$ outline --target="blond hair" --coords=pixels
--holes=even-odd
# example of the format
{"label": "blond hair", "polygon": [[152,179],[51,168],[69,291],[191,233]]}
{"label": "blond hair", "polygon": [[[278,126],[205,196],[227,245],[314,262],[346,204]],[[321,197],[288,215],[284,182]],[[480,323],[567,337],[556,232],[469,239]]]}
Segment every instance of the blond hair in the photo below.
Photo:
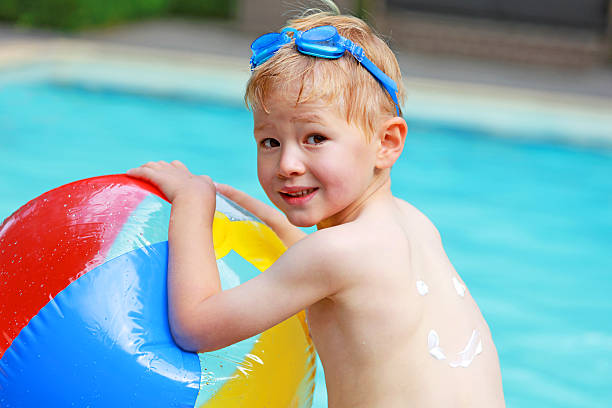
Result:
{"label": "blond hair", "polygon": [[[245,102],[248,108],[267,110],[265,102],[271,94],[291,95],[299,85],[295,105],[311,101],[323,101],[332,105],[346,118],[347,122],[359,126],[365,134],[368,142],[372,136],[381,117],[388,116],[395,116],[397,112],[395,104],[388,93],[370,72],[365,69],[349,52],[339,59],[318,58],[302,54],[296,50],[295,45],[292,41],[279,49],[269,60],[255,68],[247,84]],[[301,16],[288,21],[286,26],[303,31],[319,26],[333,25],[340,34],[363,48],[367,57],[388,76],[395,81],[399,88],[398,97],[400,105],[404,98],[404,93],[399,66],[393,53],[384,41],[362,20],[356,17],[339,14],[338,9],[330,6],[331,11],[325,11],[309,9]]]}

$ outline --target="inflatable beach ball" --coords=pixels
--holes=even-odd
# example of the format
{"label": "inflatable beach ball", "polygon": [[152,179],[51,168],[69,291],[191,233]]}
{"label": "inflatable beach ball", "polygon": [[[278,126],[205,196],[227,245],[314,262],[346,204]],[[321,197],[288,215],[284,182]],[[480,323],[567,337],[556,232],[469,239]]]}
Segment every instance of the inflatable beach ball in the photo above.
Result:
{"label": "inflatable beach ball", "polygon": [[[4,221],[0,228],[0,408],[55,407],[164,407],[307,407],[311,405],[314,383],[315,357],[302,312],[261,334],[217,351],[198,354],[183,351],[173,343],[167,318],[167,232],[171,205],[161,198],[159,191],[145,182],[120,175],[83,180],[57,188],[29,202]],[[223,288],[231,288],[253,277],[271,265],[284,250],[284,246],[268,227],[232,202],[218,195],[213,231],[216,256]]]}

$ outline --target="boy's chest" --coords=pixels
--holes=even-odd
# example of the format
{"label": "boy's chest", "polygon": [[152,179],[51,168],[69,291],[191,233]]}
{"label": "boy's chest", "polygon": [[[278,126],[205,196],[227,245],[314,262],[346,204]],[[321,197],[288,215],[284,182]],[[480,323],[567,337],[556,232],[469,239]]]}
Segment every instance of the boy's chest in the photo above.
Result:
{"label": "boy's chest", "polygon": [[310,335],[315,343],[317,349],[321,354],[322,349],[331,344],[329,343],[335,343],[334,339],[336,339],[341,335],[338,323],[338,313],[337,306],[332,300],[325,298],[307,308],[306,311],[306,317]]}
{"label": "boy's chest", "polygon": [[[311,338],[323,363],[330,362],[347,358],[350,353],[349,349],[353,347],[352,341],[354,337],[350,328],[352,319],[347,314],[346,308],[330,299],[326,298],[310,306],[306,311],[306,316]],[[346,352],[347,356],[343,356]]]}
{"label": "boy's chest", "polygon": [[310,306],[306,310],[306,317],[311,336],[313,336],[313,330],[316,334],[326,330],[331,325],[334,318],[333,302],[326,298]]}

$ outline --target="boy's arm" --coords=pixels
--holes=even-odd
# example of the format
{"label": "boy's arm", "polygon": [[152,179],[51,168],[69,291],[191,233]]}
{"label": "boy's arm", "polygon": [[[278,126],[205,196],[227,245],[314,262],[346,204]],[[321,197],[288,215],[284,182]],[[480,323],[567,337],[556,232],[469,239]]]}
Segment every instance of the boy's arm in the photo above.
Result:
{"label": "boy's arm", "polygon": [[332,241],[323,236],[327,232],[320,231],[309,235],[290,248],[271,266],[264,272],[244,283],[231,289],[219,292],[199,302],[189,315],[190,325],[180,346],[189,350],[203,352],[217,350],[262,332],[285,320],[322,299],[338,292],[344,284],[340,270],[341,259],[334,258],[335,248],[327,246],[321,251],[321,244]]}
{"label": "boy's arm", "polygon": [[256,216],[272,229],[279,237],[288,248],[306,236],[307,234],[300,229],[289,222],[284,214],[270,206],[258,200],[243,192],[225,184],[215,183],[218,192],[244,208]]}
{"label": "boy's arm", "polygon": [[193,311],[200,302],[220,291],[221,287],[213,244],[212,227],[216,201],[214,184],[208,176],[194,176],[183,164],[177,161],[170,163],[162,162],[151,162],[127,172],[128,175],[148,180],[154,184],[161,190],[172,205],[168,235],[169,241],[168,276],[168,294],[169,320],[172,333],[177,343],[183,347],[190,348],[189,333],[194,322]]}
{"label": "boy's arm", "polygon": [[209,351],[221,348],[254,335],[271,327],[321,299],[336,292],[342,283],[333,276],[343,262],[334,256],[333,245],[336,240],[328,238],[329,233],[311,235],[295,244],[264,273],[233,289],[222,291],[213,247],[212,232],[215,204],[215,189],[211,179],[205,176],[194,176],[179,162],[166,163],[159,162],[148,164],[129,171],[130,175],[148,180],[157,185],[172,203],[172,209],[169,232],[168,296],[169,300],[169,319],[173,335],[178,344],[185,349],[195,351]]}

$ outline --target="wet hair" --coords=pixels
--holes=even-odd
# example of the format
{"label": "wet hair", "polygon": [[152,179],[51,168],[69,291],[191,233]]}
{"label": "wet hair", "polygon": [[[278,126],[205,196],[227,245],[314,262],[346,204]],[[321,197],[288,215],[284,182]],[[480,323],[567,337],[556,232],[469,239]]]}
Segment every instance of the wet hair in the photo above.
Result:
{"label": "wet hair", "polygon": [[[297,88],[296,105],[307,102],[324,102],[336,108],[339,114],[345,116],[348,123],[359,126],[369,141],[374,133],[379,120],[384,117],[394,117],[397,113],[395,104],[388,93],[370,72],[363,67],[354,57],[347,52],[340,59],[329,59],[308,56],[300,53],[292,42],[283,46],[267,61],[256,67],[246,85],[245,102],[249,109],[262,109],[267,112],[266,102],[271,94],[293,96]],[[300,16],[287,21],[287,26],[303,31],[319,26],[332,25],[338,30],[339,34],[349,39],[363,48],[367,57],[399,86],[398,100],[401,104],[404,98],[404,93],[399,66],[393,53],[388,46],[367,23],[356,17],[348,15],[340,15],[337,7],[331,2],[325,2],[331,10],[308,9]]]}

